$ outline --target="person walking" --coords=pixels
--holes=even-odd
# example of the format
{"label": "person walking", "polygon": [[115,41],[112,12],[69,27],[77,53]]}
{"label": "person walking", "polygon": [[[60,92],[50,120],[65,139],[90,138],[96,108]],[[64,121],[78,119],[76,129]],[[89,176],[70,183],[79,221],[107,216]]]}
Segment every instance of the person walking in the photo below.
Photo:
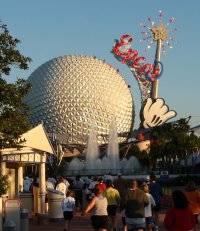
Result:
{"label": "person walking", "polygon": [[127,185],[127,181],[124,179],[123,178],[121,173],[118,173],[118,177],[116,180],[115,178],[113,182],[114,188],[116,188],[119,192],[120,196],[122,196],[126,191],[128,187]]}
{"label": "person walking", "polygon": [[117,209],[120,204],[120,195],[118,190],[114,188],[113,189],[113,184],[111,180],[107,180],[106,183],[106,190],[104,190],[103,195],[107,198],[108,202],[108,204],[107,208],[109,220],[111,223],[111,228],[113,228],[113,231],[116,231],[117,229]]}
{"label": "person walking", "polygon": [[152,208],[155,207],[156,203],[155,205],[155,200],[153,198],[151,194],[149,194],[149,189],[148,184],[144,183],[143,183],[141,187],[141,188],[146,194],[148,198],[149,202],[149,203],[145,208],[145,214],[146,230],[148,231],[152,231],[153,223],[152,212]]}
{"label": "person walking", "polygon": [[74,183],[73,181],[73,186],[75,191],[76,211],[80,211],[79,210],[83,213],[83,204],[82,191],[84,183],[83,180],[82,180],[80,175],[77,175],[75,178]]}
{"label": "person walking", "polygon": [[130,180],[128,189],[125,195],[124,200],[122,203],[122,208],[124,205],[125,210],[125,214],[126,218],[125,219],[127,227],[127,231],[132,231],[137,229],[139,231],[145,229],[145,211],[144,207],[148,205],[149,201],[147,196],[146,196],[145,192],[138,188],[138,183],[136,179],[132,179],[134,180]]}
{"label": "person walking", "polygon": [[175,190],[172,194],[172,198],[174,206],[168,210],[165,216],[164,221],[164,225],[167,230],[172,231],[184,231],[195,230],[195,220],[192,211],[189,207],[189,204],[187,199],[183,192],[179,190]]}
{"label": "person walking", "polygon": [[196,225],[198,225],[198,216],[200,213],[200,194],[199,189],[198,191],[196,185],[194,181],[189,181],[186,186],[185,189],[185,195],[189,203],[189,206],[191,209],[195,218]]}
{"label": "person walking", "polygon": [[162,189],[159,183],[156,182],[156,177],[155,175],[151,175],[150,178],[149,189],[150,193],[154,199],[156,204],[156,206],[152,209],[152,213],[155,226],[155,231],[158,231],[159,217],[159,216],[161,209],[161,198],[163,195]]}
{"label": "person walking", "polygon": [[118,177],[116,180],[115,178],[113,182],[114,188],[115,188],[119,191],[120,197],[120,209],[121,215],[122,227],[122,231],[127,231],[127,227],[125,219],[126,218],[125,214],[125,210],[123,204],[123,200],[124,202],[125,195],[128,189],[128,184],[127,180],[123,179],[122,174],[120,173],[118,173]]}
{"label": "person walking", "polygon": [[58,185],[57,183],[56,190],[57,190],[61,192],[65,195],[67,194],[65,193],[69,190],[68,189],[65,183],[64,182],[64,178],[62,177],[61,176],[58,180]]}
{"label": "person walking", "polygon": [[64,225],[64,231],[71,231],[71,220],[72,220],[74,215],[73,214],[74,209],[75,205],[75,199],[71,196],[71,192],[68,190],[66,194],[66,197],[62,199],[61,204],[61,206],[63,210],[63,214],[65,222]]}
{"label": "person walking", "polygon": [[89,185],[89,187],[88,187],[91,192],[93,193],[93,192],[95,188],[95,187],[99,182],[98,176],[93,176],[92,181]]}
{"label": "person walking", "polygon": [[95,196],[94,197],[88,205],[85,210],[85,212],[86,214],[90,212],[91,210],[91,217],[92,225],[95,231],[107,231],[108,227],[108,217],[107,208],[108,202],[106,198],[102,195],[103,193],[103,189],[102,191],[101,187],[96,187],[94,188],[94,192]]}
{"label": "person walking", "polygon": [[106,190],[106,184],[104,183],[104,179],[103,178],[99,178],[99,183],[94,186],[97,187],[101,187],[103,191]]}
{"label": "person walking", "polygon": [[91,192],[88,188],[88,184],[86,183],[83,184],[82,193],[82,205],[83,211],[82,209],[82,214],[81,214],[82,216],[85,215],[85,210],[87,206],[92,199],[91,194]]}

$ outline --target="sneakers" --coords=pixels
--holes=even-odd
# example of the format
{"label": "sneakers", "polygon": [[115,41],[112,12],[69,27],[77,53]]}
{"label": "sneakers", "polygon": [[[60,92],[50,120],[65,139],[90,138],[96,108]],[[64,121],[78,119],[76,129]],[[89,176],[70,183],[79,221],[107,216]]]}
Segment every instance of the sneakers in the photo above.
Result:
{"label": "sneakers", "polygon": [[154,229],[154,231],[159,231],[158,226],[155,226]]}

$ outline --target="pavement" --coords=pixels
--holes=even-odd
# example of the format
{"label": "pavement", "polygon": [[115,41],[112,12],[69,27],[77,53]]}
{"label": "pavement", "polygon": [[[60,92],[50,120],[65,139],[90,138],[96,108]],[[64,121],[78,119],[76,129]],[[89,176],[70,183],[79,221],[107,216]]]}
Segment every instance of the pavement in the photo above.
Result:
{"label": "pavement", "polygon": [[[64,222],[51,222],[48,220],[48,216],[47,215],[42,218],[34,217],[33,218],[30,222],[29,229],[29,231],[45,231],[43,230],[52,231],[63,231],[64,227]],[[72,230],[73,231],[93,231],[93,229],[91,225],[90,216],[89,214],[82,216],[81,217],[81,213],[76,213],[72,221],[72,226],[71,224]],[[160,222],[159,231],[163,231],[166,230],[163,226],[163,222],[165,214],[164,210],[160,215]],[[118,220],[118,231],[122,231],[121,215],[118,212],[117,216]]]}

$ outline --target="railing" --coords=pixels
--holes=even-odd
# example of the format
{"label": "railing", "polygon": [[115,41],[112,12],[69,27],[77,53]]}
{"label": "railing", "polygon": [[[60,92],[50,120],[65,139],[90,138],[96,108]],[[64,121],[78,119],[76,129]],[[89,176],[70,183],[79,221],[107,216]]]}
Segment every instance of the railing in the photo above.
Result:
{"label": "railing", "polygon": [[135,169],[131,168],[129,169],[89,169],[75,170],[77,169],[72,170],[68,170],[63,173],[63,175],[68,176],[74,176],[78,174],[82,175],[80,176],[98,175],[110,175],[115,176],[119,174],[117,173],[121,173],[123,175],[127,175],[125,176],[132,175],[142,175],[149,174],[149,172],[145,170],[143,169],[145,168],[139,168]]}

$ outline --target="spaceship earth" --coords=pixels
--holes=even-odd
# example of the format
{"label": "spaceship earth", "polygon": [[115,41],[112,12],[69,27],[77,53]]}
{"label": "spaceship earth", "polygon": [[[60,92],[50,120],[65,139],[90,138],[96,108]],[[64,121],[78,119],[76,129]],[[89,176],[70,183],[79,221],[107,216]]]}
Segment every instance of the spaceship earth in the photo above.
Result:
{"label": "spaceship earth", "polygon": [[[30,105],[29,119],[31,126],[36,126],[42,122],[47,132],[53,132],[64,135],[64,142],[67,144],[86,144],[90,131],[93,121],[96,125],[96,129],[99,144],[105,143],[105,137],[108,135],[112,119],[115,118],[117,130],[118,133],[123,133],[130,132],[133,127],[134,121],[134,101],[130,90],[124,79],[117,70],[103,60],[88,56],[80,55],[68,55],[55,58],[43,64],[31,74],[27,81],[32,84],[32,88],[26,97],[24,101]],[[119,136],[119,142],[125,141],[125,137]]]}

